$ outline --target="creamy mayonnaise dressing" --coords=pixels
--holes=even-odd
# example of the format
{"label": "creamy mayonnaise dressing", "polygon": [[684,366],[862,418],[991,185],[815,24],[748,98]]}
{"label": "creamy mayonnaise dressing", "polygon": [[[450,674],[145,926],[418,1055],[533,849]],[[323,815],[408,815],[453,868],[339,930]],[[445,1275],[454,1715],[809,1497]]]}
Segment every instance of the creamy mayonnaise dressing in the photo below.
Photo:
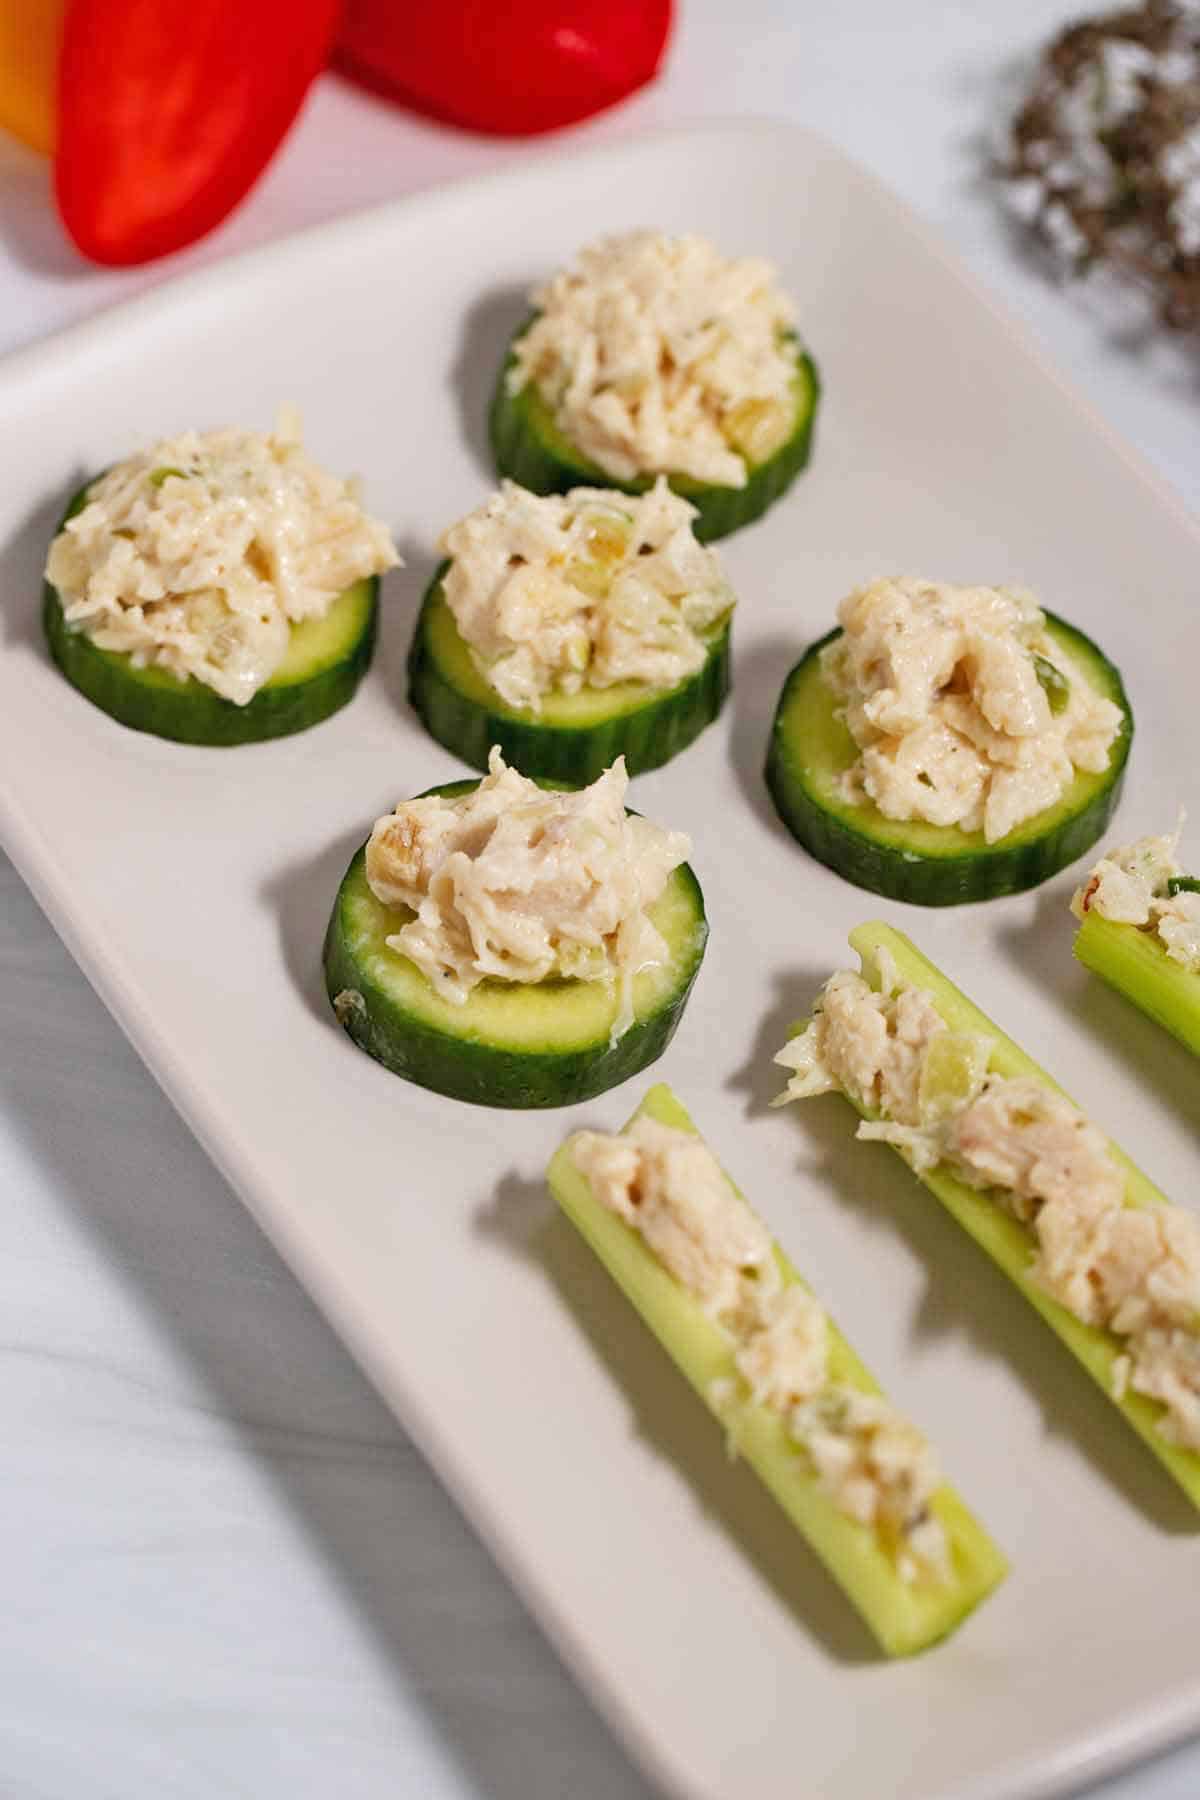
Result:
{"label": "creamy mayonnaise dressing", "polygon": [[775,1059],[793,1073],[781,1101],[841,1091],[874,1117],[859,1126],[858,1136],[894,1143],[919,1173],[941,1165],[974,1187],[989,1190],[1031,1233],[1038,1251],[1030,1272],[1041,1287],[1083,1323],[1106,1328],[1125,1340],[1113,1383],[1161,1401],[1166,1410],[1157,1428],[1167,1440],[1200,1451],[1200,1219],[1177,1205],[1138,1209],[1125,1201],[1126,1178],[1105,1135],[1060,1093],[1031,1077],[1003,1077],[988,1073],[989,1037],[949,1030],[930,994],[899,981],[891,959],[883,954],[878,992],[849,970],[837,973],[826,986],[810,1023]]}
{"label": "creamy mayonnaise dressing", "polygon": [[633,982],[638,972],[666,962],[669,948],[647,914],[691,849],[688,837],[626,813],[624,799],[628,783],[622,758],[589,787],[577,792],[547,792],[506,764],[498,748],[491,749],[488,773],[471,792],[456,798],[433,796],[406,801],[376,823],[366,849],[367,883],[381,903],[409,908],[416,915],[385,942],[417,965],[444,999],[461,1004],[484,979],[529,984],[555,977],[616,982],[620,993],[614,1040],[633,1023]]}
{"label": "creamy mayonnaise dressing", "polygon": [[575,266],[560,273],[530,296],[538,314],[515,347],[516,361],[508,379],[514,392],[532,381],[551,408],[560,429],[589,459],[618,481],[658,472],[685,474],[703,482],[742,488],[747,480],[746,460],[765,461],[789,436],[796,411],[792,390],[799,354],[791,332],[792,306],[775,283],[773,267],[759,258],[726,259],[704,238],[641,231],[602,240],[580,251]]}
{"label": "creamy mayonnaise dressing", "polygon": [[709,650],[703,635],[734,603],[717,554],[697,543],[690,524],[697,511],[660,480],[641,496],[614,495],[612,490],[575,489],[565,495],[536,496],[512,482],[445,533],[439,546],[451,560],[442,584],[447,604],[481,674],[508,705],[539,711],[544,696],[635,681],[660,689],[674,686],[701,667]]}
{"label": "creamy mayonnaise dressing", "polygon": [[86,633],[101,649],[130,654],[135,666],[157,665],[181,677],[193,676],[233,703],[244,706],[271,676],[287,654],[291,624],[325,615],[338,595],[353,583],[394,566],[399,559],[386,527],[363,511],[348,483],[322,470],[306,455],[296,433],[286,425],[269,435],[228,429],[164,440],[114,467],[91,486],[88,502],[52,541],[45,574],[60,596],[66,623]]}
{"label": "creamy mayonnaise dressing", "polygon": [[1177,858],[1183,819],[1174,832],[1163,836],[1147,836],[1126,847],[1109,850],[1093,868],[1086,883],[1074,895],[1071,908],[1081,920],[1090,911],[1112,921],[1131,924],[1156,936],[1174,961],[1193,972],[1200,972],[1200,893],[1185,891],[1170,895],[1168,885],[1171,880],[1188,874]]}
{"label": "creamy mayonnaise dressing", "polygon": [[[854,805],[870,799],[886,817],[982,832],[989,843],[1002,839],[1027,819],[1056,803],[1079,770],[1103,772],[1122,718],[1118,707],[1094,691],[1083,672],[1050,636],[1034,598],[1023,590],[949,585],[908,578],[888,578],[853,592],[838,607],[842,634],[821,653],[822,677],[835,694],[860,755],[841,780],[842,796]],[[1048,663],[1057,674],[1060,711],[1052,710],[1044,680]]]}
{"label": "creamy mayonnaise dressing", "polygon": [[598,1201],[635,1230],[676,1281],[696,1298],[732,1341],[734,1364],[748,1397],[785,1417],[792,1439],[805,1451],[836,1507],[858,1522],[878,1527],[895,1549],[897,1571],[906,1580],[947,1573],[947,1546],[943,1529],[928,1507],[943,1478],[932,1449],[915,1427],[880,1396],[829,1378],[829,1319],[820,1304],[802,1284],[784,1281],[767,1229],[733,1187],[701,1138],[642,1115],[617,1136],[583,1130],[570,1139],[570,1155]]}

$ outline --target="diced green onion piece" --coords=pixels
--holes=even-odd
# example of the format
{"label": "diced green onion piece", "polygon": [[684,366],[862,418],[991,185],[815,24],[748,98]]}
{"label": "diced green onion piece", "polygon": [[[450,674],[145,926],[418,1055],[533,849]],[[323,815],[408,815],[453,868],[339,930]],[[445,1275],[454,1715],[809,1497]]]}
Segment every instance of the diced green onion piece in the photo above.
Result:
{"label": "diced green onion piece", "polygon": [[932,1123],[951,1114],[970,1101],[978,1094],[987,1072],[989,1047],[985,1039],[969,1033],[950,1031],[934,1038],[930,1044],[921,1069],[918,1101],[921,1118]]}
{"label": "diced green onion piece", "polygon": [[1051,714],[1056,716],[1062,713],[1070,702],[1070,684],[1068,678],[1048,659],[1035,651],[1032,656],[1036,677],[1046,695]]}
{"label": "diced green onion piece", "polygon": [[1168,896],[1172,897],[1181,893],[1200,893],[1200,879],[1188,876],[1170,877],[1167,884]]}

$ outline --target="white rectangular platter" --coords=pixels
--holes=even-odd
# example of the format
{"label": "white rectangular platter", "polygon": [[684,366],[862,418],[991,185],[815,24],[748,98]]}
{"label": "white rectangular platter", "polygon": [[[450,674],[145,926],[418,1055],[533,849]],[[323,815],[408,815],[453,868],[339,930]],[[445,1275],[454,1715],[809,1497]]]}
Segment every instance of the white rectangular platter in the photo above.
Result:
{"label": "white rectangular platter", "polygon": [[[844,951],[847,926],[881,913],[905,928],[1100,1119],[1168,1192],[1187,1202],[1195,1188],[1196,1067],[1171,1041],[1070,963],[1069,875],[1039,895],[943,914],[880,904],[807,859],[773,820],[759,774],[772,707],[786,670],[854,582],[891,571],[968,581],[1023,581],[1095,637],[1126,674],[1139,725],[1118,832],[1166,828],[1181,801],[1196,805],[1197,535],[1171,502],[1042,367],[915,221],[834,150],[788,127],[705,127],[538,164],[345,221],[177,284],[9,362],[1,372],[0,818],[9,850],[84,969],[191,1125],[368,1369],[633,1750],[671,1792],[704,1800],[985,1800],[1056,1793],[1200,1723],[1200,1546],[1188,1506],[1031,1312],[886,1150],[853,1144],[850,1111],[834,1099],[768,1116],[772,1052]],[[846,1606],[554,1211],[540,1179],[551,1149],[577,1123],[620,1124],[651,1077],[572,1113],[510,1115],[460,1106],[401,1083],[357,1052],[333,1025],[318,969],[323,928],[342,869],[377,813],[459,769],[405,709],[404,651],[439,531],[486,493],[486,395],[527,289],[588,237],[637,224],[705,232],[728,250],[768,254],[794,296],[826,384],[813,467],[766,520],[725,547],[738,593],[735,693],[720,723],[672,766],[634,784],[638,808],[692,834],[713,930],[706,962],[680,1033],[659,1067],[896,1399],[929,1429],[954,1479],[1013,1559],[1013,1576],[949,1644],[906,1666],[881,1663]],[[282,401],[302,408],[311,452],[337,472],[362,471],[370,505],[394,526],[409,566],[386,583],[381,655],[354,705],[309,734],[258,748],[205,752],[115,727],[60,680],[38,640],[39,566],[61,502],[81,476],[163,432],[237,422],[265,428]]]}

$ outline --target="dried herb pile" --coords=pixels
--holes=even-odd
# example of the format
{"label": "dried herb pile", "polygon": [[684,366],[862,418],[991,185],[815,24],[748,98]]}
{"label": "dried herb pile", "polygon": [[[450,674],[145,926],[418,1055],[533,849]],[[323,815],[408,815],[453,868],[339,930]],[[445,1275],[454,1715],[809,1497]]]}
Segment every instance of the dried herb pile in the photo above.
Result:
{"label": "dried herb pile", "polygon": [[1063,267],[1077,273],[1105,265],[1135,279],[1151,293],[1164,323],[1181,330],[1200,329],[1200,6],[1149,0],[1146,5],[1068,26],[1044,51],[1032,89],[1014,121],[1002,169],[1011,206],[1052,250]]}

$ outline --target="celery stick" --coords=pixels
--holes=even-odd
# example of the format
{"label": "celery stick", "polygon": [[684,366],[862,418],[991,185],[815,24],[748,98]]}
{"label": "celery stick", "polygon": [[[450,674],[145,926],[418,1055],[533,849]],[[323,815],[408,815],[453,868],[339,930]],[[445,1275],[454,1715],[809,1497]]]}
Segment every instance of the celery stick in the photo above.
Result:
{"label": "celery stick", "polygon": [[1086,913],[1074,940],[1074,954],[1078,960],[1110,984],[1181,1041],[1194,1054],[1200,1055],[1200,976],[1171,958],[1158,935],[1130,924],[1111,921],[1093,909]]}
{"label": "celery stick", "polygon": [[[939,1165],[919,1178],[1022,1292],[1110,1398],[1196,1506],[1200,1507],[1200,1454],[1169,1443],[1158,1428],[1166,1410],[1160,1403],[1128,1390],[1119,1399],[1114,1393],[1114,1364],[1124,1352],[1124,1340],[1109,1331],[1084,1324],[1041,1289],[1029,1274],[1036,1255],[1035,1235],[986,1192],[974,1189]],[[902,982],[929,992],[943,1020],[952,1030],[986,1034],[994,1041],[988,1067],[1005,1077],[1030,1076],[1062,1093],[1058,1083],[1002,1032],[924,956],[904,934],[882,923],[867,923],[850,932],[850,944],[860,955],[863,976],[874,988],[880,988],[879,952],[888,951]],[[1165,1197],[1116,1145],[1109,1143],[1112,1153],[1126,1173],[1126,1202],[1139,1208],[1168,1204]]]}
{"label": "celery stick", "polygon": [[[930,1507],[944,1528],[950,1552],[950,1578],[905,1581],[873,1527],[856,1522],[837,1509],[777,1411],[751,1401],[734,1365],[733,1340],[667,1272],[638,1234],[593,1196],[588,1183],[571,1158],[568,1140],[552,1159],[547,1177],[556,1199],[696,1391],[854,1604],[888,1656],[904,1656],[924,1649],[953,1631],[1005,1576],[1007,1561],[952,1488],[943,1482]],[[829,1325],[829,1379],[873,1393],[881,1390],[832,1321]],[[637,1111],[678,1129],[696,1132],[691,1118],[667,1086],[651,1088]],[[802,1280],[778,1246],[775,1252],[785,1283]]]}

